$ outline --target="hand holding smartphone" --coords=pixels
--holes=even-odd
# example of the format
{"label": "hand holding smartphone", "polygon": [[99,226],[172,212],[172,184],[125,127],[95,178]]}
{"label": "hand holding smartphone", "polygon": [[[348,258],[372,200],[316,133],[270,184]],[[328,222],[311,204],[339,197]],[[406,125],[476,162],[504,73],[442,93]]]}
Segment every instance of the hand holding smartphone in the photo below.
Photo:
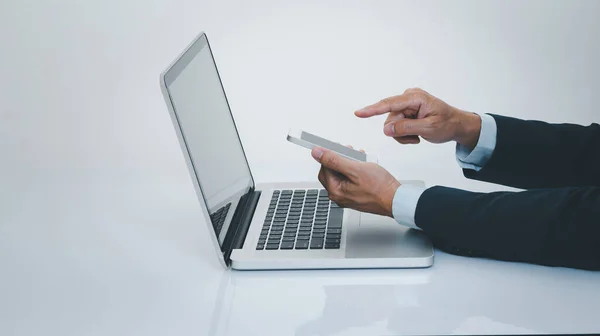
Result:
{"label": "hand holding smartphone", "polygon": [[346,158],[363,162],[377,162],[377,159],[373,156],[345,146],[307,132],[299,129],[291,129],[288,134],[287,140],[293,143],[311,150],[316,146],[330,150]]}

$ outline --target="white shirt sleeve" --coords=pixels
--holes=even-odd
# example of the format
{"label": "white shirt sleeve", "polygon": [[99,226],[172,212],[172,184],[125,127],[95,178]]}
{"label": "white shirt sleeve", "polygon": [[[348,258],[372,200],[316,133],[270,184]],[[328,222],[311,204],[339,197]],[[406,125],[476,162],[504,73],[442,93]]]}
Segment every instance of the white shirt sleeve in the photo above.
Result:
{"label": "white shirt sleeve", "polygon": [[415,225],[415,215],[418,202],[422,194],[426,190],[425,188],[412,185],[401,185],[396,191],[393,199],[392,210],[394,219],[399,223],[408,227],[416,229],[420,229]]}
{"label": "white shirt sleeve", "polygon": [[[463,169],[471,169],[477,171],[481,170],[491,157],[494,151],[496,146],[497,126],[495,120],[492,116],[485,114],[478,114],[481,118],[482,122],[479,140],[475,148],[470,153],[465,146],[457,144],[456,151],[456,157],[459,164]],[[416,210],[420,197],[426,189],[424,188],[412,185],[401,185],[396,191],[393,200],[392,210],[394,219],[400,224],[415,229],[421,229],[415,225],[415,218]]]}
{"label": "white shirt sleeve", "polygon": [[459,165],[464,169],[469,169],[477,171],[480,171],[483,167],[490,159],[496,147],[497,127],[495,120],[492,116],[485,114],[480,114],[482,124],[479,139],[475,148],[471,152],[464,145],[457,144],[456,151],[456,158]]}

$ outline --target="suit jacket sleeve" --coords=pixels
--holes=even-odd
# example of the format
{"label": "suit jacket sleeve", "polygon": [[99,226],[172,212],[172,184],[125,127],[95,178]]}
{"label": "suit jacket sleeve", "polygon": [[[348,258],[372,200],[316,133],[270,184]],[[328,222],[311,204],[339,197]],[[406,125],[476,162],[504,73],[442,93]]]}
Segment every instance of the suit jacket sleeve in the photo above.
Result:
{"label": "suit jacket sleeve", "polygon": [[533,190],[518,192],[477,193],[443,187],[433,187],[425,191],[419,200],[415,215],[416,224],[425,231],[437,247],[450,253],[471,256],[484,257],[509,261],[518,261],[553,266],[560,266],[596,270],[600,270],[600,187],[581,187]]}
{"label": "suit jacket sleeve", "polygon": [[600,125],[594,124],[587,127],[569,124],[550,124],[538,121],[526,121],[508,117],[492,115],[496,121],[497,129],[496,147],[491,158],[479,172],[467,169],[463,170],[466,177],[473,179],[525,189],[540,188],[552,188],[582,186],[600,186]]}

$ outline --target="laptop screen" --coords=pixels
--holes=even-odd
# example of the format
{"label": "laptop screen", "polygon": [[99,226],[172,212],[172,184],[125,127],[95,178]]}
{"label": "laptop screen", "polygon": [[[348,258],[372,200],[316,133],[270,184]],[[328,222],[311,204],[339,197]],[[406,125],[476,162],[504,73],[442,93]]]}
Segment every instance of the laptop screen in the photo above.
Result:
{"label": "laptop screen", "polygon": [[237,131],[206,36],[202,35],[177,61],[165,75],[164,80],[190,159],[213,223],[213,227],[221,245],[239,201],[253,186],[253,181]]}

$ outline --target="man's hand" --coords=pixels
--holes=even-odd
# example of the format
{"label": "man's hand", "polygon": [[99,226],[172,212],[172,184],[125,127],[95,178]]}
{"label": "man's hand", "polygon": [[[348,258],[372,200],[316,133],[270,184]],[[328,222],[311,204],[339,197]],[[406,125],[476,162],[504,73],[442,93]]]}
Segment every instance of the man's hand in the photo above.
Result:
{"label": "man's hand", "polygon": [[442,143],[454,140],[472,150],[478,143],[481,126],[481,120],[478,115],[460,110],[449,105],[419,88],[406,90],[402,95],[386,98],[375,104],[366,107],[355,112],[356,116],[363,118],[389,113],[384,125],[384,134],[393,137],[401,144],[416,144],[420,142],[420,136],[431,143]]}
{"label": "man's hand", "polygon": [[347,207],[360,211],[393,217],[392,204],[395,193],[400,184],[389,172],[377,164],[354,161],[343,157],[331,151],[317,147],[312,150],[312,155],[322,166],[318,176],[319,180],[329,193],[330,199],[343,207]]}

